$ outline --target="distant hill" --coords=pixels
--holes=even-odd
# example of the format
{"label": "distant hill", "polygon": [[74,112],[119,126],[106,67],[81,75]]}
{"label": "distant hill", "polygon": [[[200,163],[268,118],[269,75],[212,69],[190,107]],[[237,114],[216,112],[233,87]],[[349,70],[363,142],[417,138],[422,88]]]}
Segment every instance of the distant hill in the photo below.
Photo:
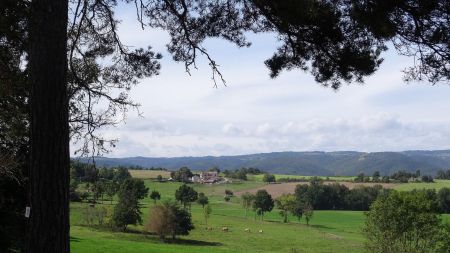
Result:
{"label": "distant hill", "polygon": [[234,169],[244,167],[255,167],[271,173],[299,175],[344,176],[354,175],[363,172],[369,175],[375,171],[379,171],[383,175],[389,174],[402,169],[413,172],[420,168],[422,174],[435,175],[437,170],[450,168],[450,150],[440,150],[436,151],[415,151],[393,152],[374,152],[370,153],[349,151],[329,152],[280,152],[230,156],[219,156],[163,158],[137,157],[118,158],[96,157],[96,165],[109,167],[121,165],[131,166],[154,167],[162,167],[171,170],[186,166],[194,170],[202,170],[216,166],[223,170],[228,169]]}

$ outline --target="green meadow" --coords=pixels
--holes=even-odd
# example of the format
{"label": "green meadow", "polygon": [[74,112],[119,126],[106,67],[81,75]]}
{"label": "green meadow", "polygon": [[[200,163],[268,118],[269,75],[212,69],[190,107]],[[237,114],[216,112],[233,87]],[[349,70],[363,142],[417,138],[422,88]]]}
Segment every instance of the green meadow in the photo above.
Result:
{"label": "green meadow", "polygon": [[[191,210],[195,229],[187,236],[181,236],[176,241],[168,242],[162,242],[155,235],[144,233],[142,225],[130,226],[127,232],[113,232],[104,228],[87,226],[83,213],[90,207],[87,203],[71,203],[71,251],[77,253],[120,253],[125,252],[136,253],[159,252],[193,252],[197,253],[208,252],[326,252],[340,253],[364,252],[364,238],[362,232],[365,217],[363,212],[355,211],[316,211],[308,227],[303,219],[299,221],[293,217],[289,217],[289,223],[283,223],[281,217],[276,209],[266,214],[264,221],[256,220],[253,212],[249,210],[246,218],[245,211],[240,205],[238,197],[233,197],[229,203],[223,200],[225,188],[236,192],[259,187],[265,184],[259,180],[253,180],[245,182],[239,183],[212,185],[192,185],[199,192],[203,192],[209,197],[212,213],[206,226],[200,204],[193,203]],[[157,190],[161,193],[162,201],[174,198],[174,192],[182,183],[170,182],[155,182],[149,179],[145,179],[146,186],[151,190]],[[144,224],[148,219],[148,213],[154,202],[148,197],[142,201],[142,209]],[[111,203],[106,200],[101,204],[95,206],[112,208],[115,202]],[[420,188],[429,184],[418,184],[408,183],[403,186]],[[447,182],[437,181],[436,187],[450,186]],[[228,227],[230,232],[222,232],[222,227]],[[443,216],[443,220],[450,220],[449,215]],[[208,225],[213,230],[205,230]],[[250,229],[250,233],[245,231],[246,227]]]}
{"label": "green meadow", "polygon": [[433,183],[428,183],[414,182],[399,184],[398,185],[394,187],[394,189],[402,191],[410,191],[416,189],[433,189],[438,190],[445,187],[450,189],[450,180],[437,180],[435,179]]}
{"label": "green meadow", "polygon": [[[317,176],[317,178],[320,178],[324,180],[337,181],[353,181],[355,177],[353,176],[332,176],[328,177],[324,176]],[[316,176],[306,176],[296,175],[278,174],[274,174],[274,175],[277,180],[281,178],[301,179],[308,180]],[[249,180],[262,181],[264,175],[262,174],[258,174],[260,175],[249,175],[248,178]]]}

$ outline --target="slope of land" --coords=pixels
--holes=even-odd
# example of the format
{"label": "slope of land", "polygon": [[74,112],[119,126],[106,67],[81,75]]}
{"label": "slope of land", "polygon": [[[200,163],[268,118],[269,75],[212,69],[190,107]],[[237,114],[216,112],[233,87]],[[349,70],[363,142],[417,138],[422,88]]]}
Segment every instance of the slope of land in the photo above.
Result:
{"label": "slope of land", "polygon": [[[267,185],[260,181],[248,181],[229,184],[205,185],[191,185],[199,192],[204,192],[209,198],[212,212],[207,224],[213,230],[205,230],[206,225],[202,213],[202,209],[200,205],[194,203],[191,210],[195,229],[187,236],[181,236],[178,241],[166,243],[160,241],[156,235],[142,233],[143,226],[131,226],[127,233],[111,231],[105,228],[88,226],[84,217],[91,206],[87,203],[71,203],[71,252],[78,253],[120,253],[124,252],[131,253],[162,252],[162,253],[183,252],[207,253],[212,252],[234,253],[241,252],[286,252],[319,253],[324,252],[343,253],[364,252],[364,238],[362,231],[365,217],[363,212],[355,211],[315,211],[309,227],[302,218],[300,222],[290,215],[288,223],[283,223],[278,209],[264,215],[265,221],[254,220],[254,213],[250,209],[246,218],[238,197],[232,197],[230,202],[224,201],[224,193],[226,188],[236,193],[258,189]],[[175,182],[160,183],[145,178],[145,185],[151,190],[157,190],[161,193],[162,201],[174,198],[174,193],[181,183]],[[434,184],[414,183],[400,184],[409,188],[413,188],[450,186],[450,180],[441,180]],[[149,211],[154,204],[150,198],[146,197],[142,203],[143,221],[147,221]],[[116,202],[105,201],[95,207],[106,207],[111,209]],[[445,222],[450,221],[450,215],[442,215]],[[223,232],[221,228],[225,226],[229,228],[229,232]],[[246,227],[250,229],[250,233],[245,231]]]}
{"label": "slope of land", "polygon": [[339,176],[353,176],[361,172],[368,174],[378,171],[383,175],[391,174],[401,169],[413,172],[419,169],[424,174],[434,175],[438,169],[443,169],[450,168],[450,150],[441,150],[439,151],[415,151],[393,152],[376,152],[370,153],[349,151],[333,152],[280,152],[256,154],[232,156],[222,156],[159,158],[142,157],[114,158],[100,157],[96,158],[96,163],[101,166],[115,166],[122,165],[129,166],[156,167],[161,167],[173,170],[181,167],[186,166],[194,170],[202,170],[216,166],[223,170],[228,169],[235,169],[243,167],[255,167],[271,173],[296,175]]}

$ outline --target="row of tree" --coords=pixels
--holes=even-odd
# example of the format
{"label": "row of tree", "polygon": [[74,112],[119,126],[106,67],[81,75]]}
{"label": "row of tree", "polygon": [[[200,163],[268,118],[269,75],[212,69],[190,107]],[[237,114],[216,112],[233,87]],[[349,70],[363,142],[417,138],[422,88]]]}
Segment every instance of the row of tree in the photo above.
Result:
{"label": "row of tree", "polygon": [[446,170],[440,170],[437,172],[436,179],[441,179],[450,180],[450,169]]}
{"label": "row of tree", "polygon": [[[316,181],[311,181],[309,185],[301,184],[297,185],[295,191],[296,198],[311,204],[314,209],[323,210],[354,210],[367,211],[375,200],[380,196],[385,196],[394,190],[389,189],[385,189],[378,185],[370,187],[362,186],[350,189],[344,185],[336,183],[330,184],[325,184],[320,180],[314,180]],[[426,190],[428,197],[434,204],[439,212],[444,213],[450,213],[450,188],[442,188],[437,191],[433,189]]]}
{"label": "row of tree", "polygon": [[244,180],[246,181],[247,180],[247,176],[248,174],[253,175],[258,175],[264,173],[263,171],[257,168],[249,167],[241,167],[243,168],[232,170],[224,170],[223,172],[225,177],[236,179]]}
{"label": "row of tree", "polygon": [[[131,179],[131,175],[125,167],[111,168],[104,168],[97,169],[94,165],[75,162],[72,162],[70,173],[71,178],[70,182],[69,195],[71,201],[76,201],[87,200],[90,196],[90,201],[94,203],[101,199],[103,202],[104,195],[107,195],[112,204],[113,197],[118,192],[122,185],[127,179]],[[84,191],[79,191],[78,188],[80,184],[84,184]]]}
{"label": "row of tree", "polygon": [[255,220],[258,215],[263,221],[265,212],[271,212],[275,206],[279,209],[279,213],[283,218],[283,222],[288,222],[288,218],[289,214],[296,217],[299,221],[304,216],[307,223],[309,226],[309,222],[313,215],[313,208],[311,204],[305,199],[298,199],[295,195],[291,194],[284,194],[276,199],[274,200],[270,194],[266,190],[262,189],[257,191],[255,195],[247,192],[241,195],[241,203],[245,211],[245,217],[247,217],[248,210],[251,208],[255,213]]}
{"label": "row of tree", "polygon": [[297,185],[295,191],[295,195],[298,199],[302,199],[311,204],[314,209],[325,210],[368,210],[373,201],[377,198],[379,194],[385,190],[379,185],[371,187],[365,187],[363,186],[351,189],[342,184],[335,183],[331,184],[324,184],[322,180],[319,179],[311,180],[310,185],[302,184]]}
{"label": "row of tree", "polygon": [[433,177],[429,175],[422,175],[421,177],[421,171],[417,169],[415,173],[404,170],[399,170],[390,175],[381,176],[379,171],[375,171],[371,177],[362,173],[358,174],[356,178],[353,180],[356,182],[376,182],[389,183],[393,182],[400,183],[406,183],[410,181],[419,182],[433,182]]}

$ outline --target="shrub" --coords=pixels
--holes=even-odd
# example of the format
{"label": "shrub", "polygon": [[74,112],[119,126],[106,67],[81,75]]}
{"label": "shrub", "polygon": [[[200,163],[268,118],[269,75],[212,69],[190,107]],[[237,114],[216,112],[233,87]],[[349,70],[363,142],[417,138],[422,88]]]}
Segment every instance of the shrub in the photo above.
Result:
{"label": "shrub", "polygon": [[263,182],[275,182],[276,180],[274,175],[273,174],[265,173],[263,177]]}
{"label": "shrub", "polygon": [[230,190],[226,189],[225,191],[225,195],[230,196],[230,197],[234,195],[234,193]]}

